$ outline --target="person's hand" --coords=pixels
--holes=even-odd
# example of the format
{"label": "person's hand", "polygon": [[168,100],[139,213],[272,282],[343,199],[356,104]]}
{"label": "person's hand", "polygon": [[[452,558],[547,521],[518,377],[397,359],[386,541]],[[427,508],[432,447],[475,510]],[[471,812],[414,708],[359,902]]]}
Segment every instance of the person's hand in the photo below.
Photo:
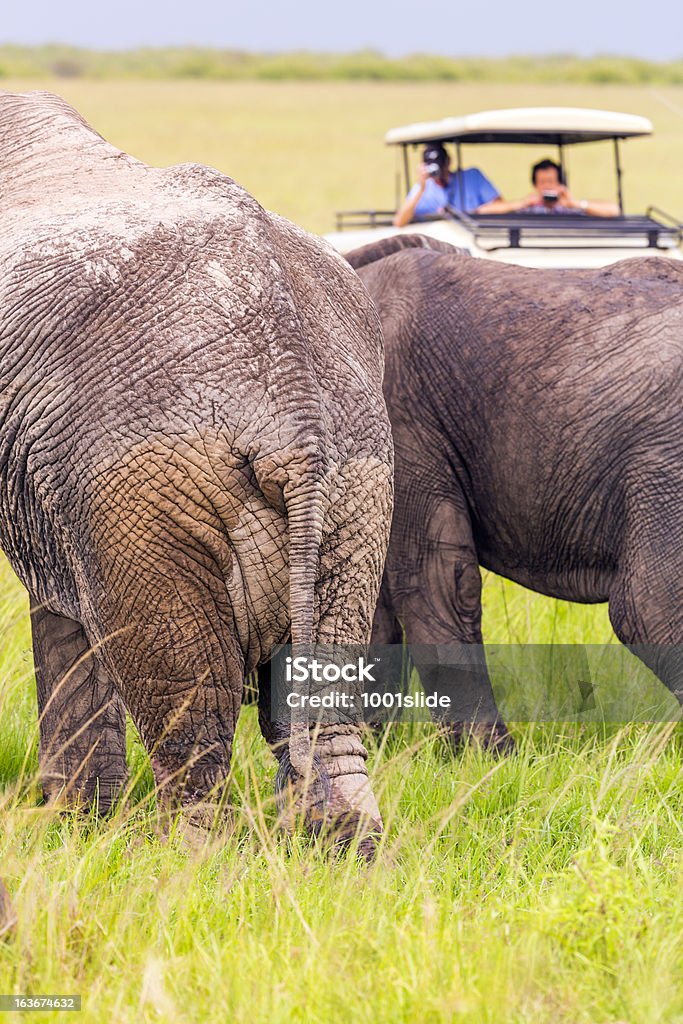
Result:
{"label": "person's hand", "polygon": [[577,209],[581,207],[578,201],[574,199],[566,185],[560,185],[558,188],[558,196],[557,205],[569,209]]}
{"label": "person's hand", "polygon": [[539,204],[543,202],[542,198],[538,192],[534,191],[519,201],[517,205],[517,210],[523,210]]}
{"label": "person's hand", "polygon": [[426,183],[430,176],[428,168],[429,165],[425,163],[421,163],[417,169],[417,183],[423,190],[426,184]]}

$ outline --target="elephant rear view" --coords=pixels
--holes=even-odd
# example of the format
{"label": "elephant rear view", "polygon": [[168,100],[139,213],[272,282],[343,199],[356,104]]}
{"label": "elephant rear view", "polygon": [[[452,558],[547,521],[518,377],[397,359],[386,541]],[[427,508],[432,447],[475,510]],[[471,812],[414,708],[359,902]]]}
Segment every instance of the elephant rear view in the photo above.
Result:
{"label": "elephant rear view", "polygon": [[[350,268],[322,243],[265,210],[235,182],[202,165],[152,169],[108,145],[61,99],[44,93],[0,95],[3,236],[0,240],[0,536],[4,550],[31,597],[44,785],[49,797],[67,788],[90,801],[97,789],[100,807],[110,803],[125,774],[125,708],[131,713],[149,753],[162,796],[180,800],[196,821],[213,815],[209,798],[227,777],[244,676],[267,662],[276,644],[367,643],[383,566],[391,509],[392,454],[389,424],[382,396],[382,338],[374,309]],[[381,827],[357,723],[323,728],[316,745],[327,796],[325,822],[342,835]],[[307,735],[290,749],[294,773],[305,774],[311,746]],[[280,758],[289,761],[286,746],[265,713],[261,725]]]}

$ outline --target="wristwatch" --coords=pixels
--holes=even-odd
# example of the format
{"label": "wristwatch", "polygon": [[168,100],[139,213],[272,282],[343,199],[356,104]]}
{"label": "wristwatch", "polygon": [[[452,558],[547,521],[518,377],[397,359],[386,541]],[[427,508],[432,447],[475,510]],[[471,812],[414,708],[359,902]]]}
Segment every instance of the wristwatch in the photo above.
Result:
{"label": "wristwatch", "polygon": [[579,203],[579,208],[584,212],[586,211],[589,205],[589,201],[585,199],[582,199]]}

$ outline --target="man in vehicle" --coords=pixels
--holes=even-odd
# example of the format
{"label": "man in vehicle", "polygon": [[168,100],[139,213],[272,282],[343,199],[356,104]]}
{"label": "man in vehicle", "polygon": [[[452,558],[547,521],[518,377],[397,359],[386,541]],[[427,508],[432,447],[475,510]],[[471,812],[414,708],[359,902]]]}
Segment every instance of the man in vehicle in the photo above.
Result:
{"label": "man in vehicle", "polygon": [[443,213],[448,206],[467,213],[490,213],[509,212],[508,207],[496,188],[477,167],[472,167],[451,173],[449,155],[443,144],[429,144],[424,148],[423,161],[417,169],[417,180],[393,219],[394,226],[401,227],[419,218]]}
{"label": "man in vehicle", "polygon": [[621,215],[617,203],[601,200],[575,199],[565,183],[560,165],[549,159],[543,159],[532,166],[531,179],[535,190],[521,200],[506,202],[502,200],[497,210],[491,211],[500,213],[519,212],[538,214],[581,214],[598,217],[613,217]]}

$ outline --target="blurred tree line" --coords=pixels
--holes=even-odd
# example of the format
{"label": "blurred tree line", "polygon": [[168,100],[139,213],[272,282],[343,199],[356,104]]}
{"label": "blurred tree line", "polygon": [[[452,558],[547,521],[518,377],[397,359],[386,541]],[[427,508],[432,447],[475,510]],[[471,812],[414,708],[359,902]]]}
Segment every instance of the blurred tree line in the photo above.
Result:
{"label": "blurred tree line", "polygon": [[626,84],[683,84],[683,59],[667,62],[653,62],[636,58],[607,55],[582,59],[566,54],[532,57],[519,56],[503,58],[449,57],[418,53],[396,59],[373,50],[342,54],[305,52],[263,53],[203,48],[154,48],[125,51],[96,51],[61,45],[34,47],[0,45],[0,77],[27,78],[55,77],[245,80],[465,81]]}

